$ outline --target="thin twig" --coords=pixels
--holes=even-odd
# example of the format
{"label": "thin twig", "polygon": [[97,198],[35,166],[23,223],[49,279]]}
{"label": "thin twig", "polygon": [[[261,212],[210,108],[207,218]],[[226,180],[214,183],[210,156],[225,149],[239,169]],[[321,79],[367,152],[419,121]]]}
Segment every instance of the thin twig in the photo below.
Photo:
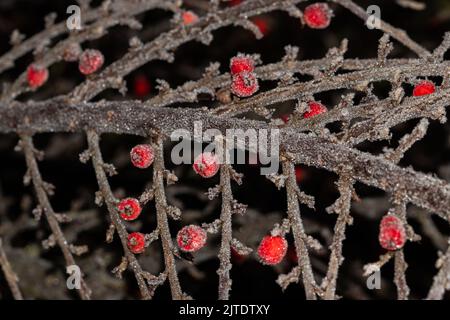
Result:
{"label": "thin twig", "polygon": [[293,163],[286,161],[282,162],[283,175],[287,176],[286,182],[287,204],[287,212],[291,227],[297,254],[297,261],[298,265],[301,269],[301,273],[305,290],[306,298],[309,300],[316,300],[316,284],[310,261],[309,254],[306,244],[307,235],[304,229],[300,213],[299,200],[297,196],[297,190],[298,188],[295,176],[295,168]]}
{"label": "thin twig", "polygon": [[3,247],[3,242],[1,238],[0,239],[0,266],[1,266],[6,279],[11,291],[14,298],[14,299],[19,300],[23,300],[23,296],[20,289],[18,284],[19,280],[19,279],[16,273],[14,272],[12,267],[8,259],[5,251]]}
{"label": "thin twig", "polygon": [[[62,251],[67,267],[77,265],[71,251],[68,243],[62,231],[52,206],[49,200],[38,166],[35,154],[35,150],[32,139],[30,135],[23,134],[20,136],[21,140],[21,146],[25,154],[26,162],[29,170],[36,195],[51,229],[52,232],[58,245]],[[89,300],[91,296],[91,290],[88,286],[83,277],[80,278],[80,287],[77,291],[83,300]]]}
{"label": "thin twig", "polygon": [[163,142],[160,137],[156,137],[156,140],[154,144],[155,156],[153,172],[153,178],[154,196],[156,205],[157,217],[157,222],[164,255],[165,267],[171,290],[172,298],[175,300],[182,300],[184,297],[179,281],[175,263],[174,248],[169,228],[167,213],[167,208],[168,206],[165,193],[164,182],[164,174],[165,168],[164,163]]}
{"label": "thin twig", "polygon": [[230,261],[231,257],[232,225],[232,213],[231,209],[232,195],[230,177],[230,169],[228,165],[223,164],[220,169],[220,182],[222,198],[222,206],[220,218],[221,224],[221,243],[219,255],[220,265],[217,271],[219,278],[219,285],[218,289],[219,295],[219,300],[228,300],[232,282],[230,275],[232,265]]}

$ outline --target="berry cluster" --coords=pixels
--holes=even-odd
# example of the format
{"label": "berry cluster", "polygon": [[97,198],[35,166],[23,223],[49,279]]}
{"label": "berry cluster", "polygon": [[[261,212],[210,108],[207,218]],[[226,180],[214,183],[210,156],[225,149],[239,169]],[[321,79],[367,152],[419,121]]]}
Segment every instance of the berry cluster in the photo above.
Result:
{"label": "berry cluster", "polygon": [[230,62],[230,69],[232,77],[232,81],[231,88],[232,93],[239,97],[248,97],[252,95],[258,91],[259,87],[258,80],[254,72],[254,60],[249,56],[240,54],[237,56],[232,58]]}
{"label": "berry cluster", "polygon": [[[98,50],[90,49],[83,51],[78,43],[71,43],[63,50],[62,57],[65,61],[72,62],[79,61],[79,70],[82,74],[87,75],[94,73],[102,67],[104,62],[104,55]],[[34,63],[29,66],[27,70],[27,81],[30,88],[36,89],[45,84],[49,76],[49,72],[47,68]]]}
{"label": "berry cluster", "polygon": [[[131,161],[134,166],[141,169],[148,168],[154,162],[154,151],[151,145],[145,144],[135,146],[131,149],[130,154]],[[117,206],[118,213],[123,220],[128,221],[132,221],[138,218],[141,213],[142,209],[141,205],[138,199],[132,198],[127,198],[120,201]],[[141,253],[144,251],[146,243],[144,234],[138,232],[129,233],[127,244],[131,252],[136,254]]]}

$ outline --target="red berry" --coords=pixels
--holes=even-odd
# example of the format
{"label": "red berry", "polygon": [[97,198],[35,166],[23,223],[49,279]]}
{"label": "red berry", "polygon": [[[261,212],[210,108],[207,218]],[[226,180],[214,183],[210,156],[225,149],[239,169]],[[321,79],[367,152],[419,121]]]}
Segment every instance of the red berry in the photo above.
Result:
{"label": "red berry", "polygon": [[283,259],[286,254],[288,246],[287,242],[285,238],[280,236],[265,236],[262,240],[259,246],[257,251],[260,258],[263,263],[269,265],[274,265],[279,263]]}
{"label": "red berry", "polygon": [[311,28],[316,29],[323,29],[328,27],[330,23],[332,16],[332,11],[326,3],[316,3],[310,5],[305,8],[304,13],[304,20],[307,25]]}
{"label": "red berry", "polygon": [[144,169],[147,168],[152,165],[152,164],[154,160],[154,151],[151,145],[146,144],[142,144],[136,146],[131,149],[130,154],[131,161],[134,166],[138,168]]}
{"label": "red berry", "polygon": [[70,62],[74,62],[78,60],[82,52],[82,48],[81,47],[78,43],[74,42],[68,44],[64,50],[63,55],[64,62],[65,61]]}
{"label": "red berry", "polygon": [[180,249],[186,252],[194,252],[200,249],[205,245],[207,237],[206,231],[200,227],[195,225],[184,226],[178,233],[177,236],[177,242]]}
{"label": "red berry", "polygon": [[303,179],[304,174],[302,168],[297,166],[295,168],[295,172],[296,180],[297,182],[301,182]]}
{"label": "red berry", "polygon": [[141,233],[137,232],[132,233],[128,235],[128,240],[127,244],[132,253],[138,254],[143,252],[145,248],[145,235]]}
{"label": "red berry", "polygon": [[185,26],[193,24],[197,22],[198,22],[199,18],[194,12],[190,11],[185,11],[182,13],[182,17],[183,23]]}
{"label": "red berry", "polygon": [[217,157],[215,154],[208,152],[204,153],[202,153],[196,157],[194,161],[193,168],[196,173],[205,178],[209,178],[213,176],[218,172],[219,168],[219,162]]}
{"label": "red berry", "polygon": [[134,198],[128,198],[121,200],[117,206],[120,215],[124,220],[129,221],[134,220],[140,215],[141,211],[142,210],[138,200]]}
{"label": "red berry", "polygon": [[309,103],[309,111],[304,113],[303,116],[304,119],[309,118],[323,113],[327,111],[327,108],[320,103],[312,101],[310,102]]}
{"label": "red berry", "polygon": [[102,67],[104,62],[104,57],[102,53],[98,50],[92,49],[88,49],[83,52],[80,57],[79,62],[79,69],[82,74],[87,75],[94,73]]}
{"label": "red berry", "polygon": [[135,77],[133,85],[133,91],[136,96],[141,98],[146,96],[150,93],[151,89],[151,87],[150,83],[148,79],[145,75],[139,75]]}
{"label": "red berry", "polygon": [[379,240],[380,244],[384,249],[392,251],[397,250],[403,247],[406,241],[406,234],[404,226],[401,220],[397,216],[391,215],[386,215],[381,221],[380,225]]}
{"label": "red berry", "polygon": [[33,64],[28,67],[27,72],[27,79],[29,86],[33,89],[35,89],[41,86],[48,80],[49,74],[48,69],[43,67],[41,67],[35,64]]}
{"label": "red berry", "polygon": [[434,83],[430,81],[425,80],[423,81],[422,81],[414,87],[413,94],[413,96],[421,96],[431,94],[435,92],[435,87]]}
{"label": "red berry", "polygon": [[240,4],[243,0],[230,0],[227,2],[229,6],[235,6]]}
{"label": "red berry", "polygon": [[253,59],[249,56],[247,55],[239,54],[235,57],[231,58],[230,63],[230,70],[232,75],[238,74],[244,71],[251,72],[255,71],[254,70],[254,63]]}
{"label": "red berry", "polygon": [[291,117],[287,114],[283,114],[285,115],[281,115],[280,118],[284,123],[288,123],[290,118]]}
{"label": "red berry", "polygon": [[256,17],[250,20],[252,20],[252,21],[258,28],[262,34],[263,35],[267,35],[269,30],[269,26],[268,22],[266,18],[262,18]]}
{"label": "red berry", "polygon": [[232,93],[240,97],[248,97],[252,95],[257,92],[259,88],[258,81],[254,73],[250,72],[243,71],[243,72],[234,75],[232,80],[231,89]]}

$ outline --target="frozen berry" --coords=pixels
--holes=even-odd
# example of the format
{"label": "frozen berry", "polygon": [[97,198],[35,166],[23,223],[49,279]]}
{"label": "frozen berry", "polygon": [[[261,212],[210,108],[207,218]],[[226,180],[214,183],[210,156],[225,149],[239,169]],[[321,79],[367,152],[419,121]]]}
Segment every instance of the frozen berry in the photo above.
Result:
{"label": "frozen berry", "polygon": [[27,79],[29,86],[33,89],[35,89],[41,86],[48,80],[49,74],[48,69],[43,67],[41,67],[35,64],[33,64],[28,67],[27,72]]}
{"label": "frozen berry", "polygon": [[332,11],[326,3],[316,3],[310,5],[305,8],[304,13],[304,20],[306,24],[311,28],[316,29],[323,29],[328,27],[330,23],[332,16]]}
{"label": "frozen berry", "polygon": [[392,251],[397,250],[403,247],[406,241],[406,234],[404,226],[401,220],[397,216],[391,215],[386,215],[381,221],[380,225],[379,236],[379,240],[380,244],[384,249]]}
{"label": "frozen berry", "polygon": [[209,178],[215,175],[218,171],[220,166],[219,163],[217,156],[215,154],[208,152],[207,152],[199,154],[194,161],[193,168],[196,173],[205,178]]}
{"label": "frozen berry", "polygon": [[231,58],[230,63],[230,70],[232,75],[238,74],[244,71],[251,72],[255,71],[254,70],[254,63],[253,59],[249,56],[247,55],[239,54],[235,57]]}
{"label": "frozen berry", "polygon": [[151,145],[146,144],[142,144],[136,146],[131,149],[130,154],[131,161],[134,166],[138,168],[144,169],[147,168],[152,165],[152,164],[154,160],[154,151]]}
{"label": "frozen berry", "polygon": [[309,111],[304,113],[303,116],[304,119],[309,118],[323,113],[327,111],[327,108],[320,103],[312,101],[313,102],[309,102]]}
{"label": "frozen berry", "polygon": [[104,57],[102,53],[98,50],[92,49],[88,49],[83,52],[80,57],[79,62],[79,69],[82,74],[87,75],[94,73],[102,67],[104,62]]}
{"label": "frozen berry", "polygon": [[70,62],[74,62],[78,60],[82,52],[82,48],[81,47],[78,43],[74,42],[72,42],[66,46],[63,53],[63,57],[64,61]]}
{"label": "frozen berry", "polygon": [[421,96],[431,94],[435,92],[435,87],[434,83],[430,81],[425,80],[423,81],[422,81],[414,87],[413,92],[413,96]]}
{"label": "frozen berry", "polygon": [[184,226],[178,233],[177,236],[177,242],[179,247],[182,251],[189,252],[194,252],[200,249],[205,245],[207,237],[206,231],[202,228],[198,226],[194,225]]}
{"label": "frozen berry", "polygon": [[142,210],[138,200],[134,198],[128,198],[121,200],[117,206],[118,211],[122,219],[129,221],[134,220],[140,215],[141,211]]}
{"label": "frozen berry", "polygon": [[149,81],[147,77],[146,76],[142,74],[135,77],[133,85],[133,91],[135,96],[140,97],[140,98],[145,97],[149,94],[151,90],[151,86]]}
{"label": "frozen berry", "polygon": [[145,248],[145,235],[141,233],[137,232],[133,232],[128,235],[128,241],[127,243],[128,247],[132,253],[138,254],[143,252]]}
{"label": "frozen berry", "polygon": [[280,236],[269,236],[264,237],[261,242],[258,248],[257,252],[260,259],[264,264],[271,265],[279,264],[286,254],[288,246],[287,242],[285,238]]}
{"label": "frozen berry", "polygon": [[190,25],[196,23],[199,19],[199,18],[194,12],[190,11],[185,11],[182,13],[182,17],[183,23],[185,26]]}
{"label": "frozen berry", "polygon": [[252,95],[257,92],[259,88],[258,81],[254,73],[245,71],[234,75],[232,80],[231,89],[232,93],[239,97],[248,97]]}

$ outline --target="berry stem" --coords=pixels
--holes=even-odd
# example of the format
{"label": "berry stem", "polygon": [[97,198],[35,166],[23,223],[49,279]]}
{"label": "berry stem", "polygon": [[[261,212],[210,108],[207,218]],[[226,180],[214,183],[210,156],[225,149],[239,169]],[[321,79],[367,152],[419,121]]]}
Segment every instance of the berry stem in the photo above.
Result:
{"label": "berry stem", "polygon": [[300,213],[300,208],[297,195],[298,186],[296,181],[295,170],[295,165],[291,162],[286,161],[282,163],[283,175],[287,176],[286,184],[287,202],[287,212],[291,227],[297,254],[297,262],[300,267],[304,285],[306,297],[309,300],[316,300],[315,286],[316,286],[309,256],[308,250],[305,243],[306,235]]}
{"label": "berry stem", "polygon": [[165,172],[163,149],[163,141],[159,136],[153,146],[155,154],[153,177],[154,194],[157,216],[157,227],[158,227],[162,244],[164,256],[165,267],[170,286],[172,297],[175,300],[182,300],[183,296],[176,269],[174,254],[174,247],[171,236],[168,222],[167,211],[166,212],[168,206],[165,193],[164,184],[164,170]]}
{"label": "berry stem", "polygon": [[230,261],[231,257],[232,225],[232,213],[231,209],[232,195],[230,177],[230,166],[223,164],[220,169],[220,182],[222,197],[222,205],[220,219],[222,223],[221,245],[219,255],[220,265],[217,271],[219,278],[219,286],[218,290],[219,300],[228,300],[232,282],[230,275],[230,272],[232,265]]}

